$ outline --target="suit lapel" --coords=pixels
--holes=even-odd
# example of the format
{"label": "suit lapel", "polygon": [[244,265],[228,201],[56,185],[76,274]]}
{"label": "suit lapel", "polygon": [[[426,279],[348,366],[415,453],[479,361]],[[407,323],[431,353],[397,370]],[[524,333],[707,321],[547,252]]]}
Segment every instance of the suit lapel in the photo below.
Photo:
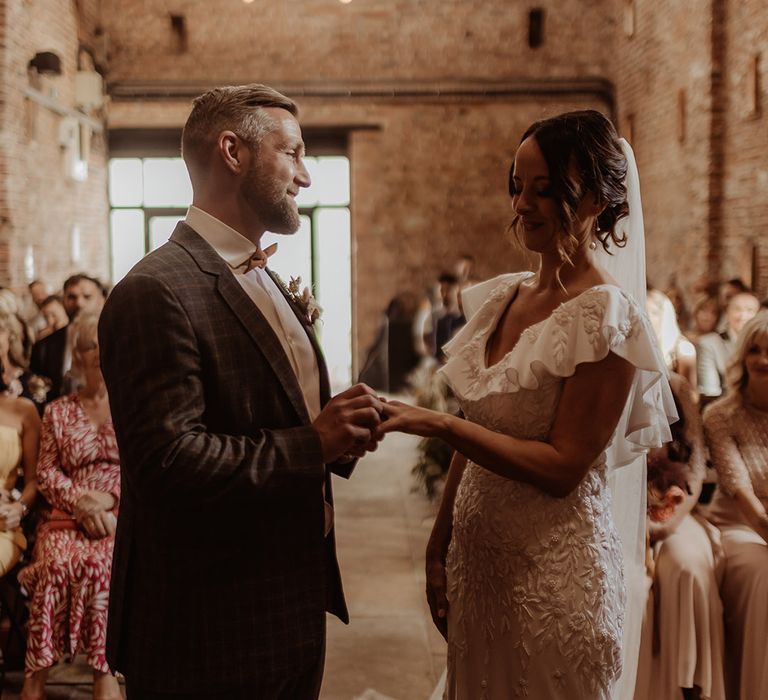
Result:
{"label": "suit lapel", "polygon": [[330,398],[330,385],[327,367],[322,350],[317,339],[314,328],[308,321],[289,294],[284,285],[277,275],[267,267],[266,271],[272,279],[287,301],[306,333],[312,345],[317,360],[320,383],[320,394],[321,406],[325,404]]}
{"label": "suit lapel", "polygon": [[229,268],[208,243],[184,222],[180,222],[171,237],[172,241],[182,246],[194,259],[202,271],[217,277],[217,289],[223,300],[232,310],[270,365],[301,420],[308,424],[310,419],[303,394],[293,369],[274,330],[258,308],[236,280]]}

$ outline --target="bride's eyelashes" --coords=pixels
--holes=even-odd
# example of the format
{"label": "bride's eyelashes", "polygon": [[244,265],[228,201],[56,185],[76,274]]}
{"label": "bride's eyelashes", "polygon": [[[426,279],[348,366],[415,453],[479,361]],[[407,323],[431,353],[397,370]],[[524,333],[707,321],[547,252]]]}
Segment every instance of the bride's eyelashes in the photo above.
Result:
{"label": "bride's eyelashes", "polygon": [[[551,186],[546,186],[534,191],[534,194],[538,197],[550,198],[550,197],[554,196],[554,192]],[[511,197],[518,196],[523,192],[523,187],[517,184],[513,181],[510,181],[509,186],[509,193]]]}

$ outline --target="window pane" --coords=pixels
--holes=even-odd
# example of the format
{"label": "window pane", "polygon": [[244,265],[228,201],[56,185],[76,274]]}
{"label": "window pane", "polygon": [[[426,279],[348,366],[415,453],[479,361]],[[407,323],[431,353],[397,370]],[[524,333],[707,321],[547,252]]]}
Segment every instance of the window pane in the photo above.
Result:
{"label": "window pane", "polygon": [[326,157],[318,157],[313,175],[313,186],[318,202],[322,205],[348,205],[350,200],[350,185],[349,162],[346,157],[338,156],[330,156]]}
{"label": "window pane", "polygon": [[187,170],[181,158],[148,158],[143,160],[144,168],[144,206],[169,206],[188,207],[192,200],[192,189]]}
{"label": "window pane", "polygon": [[111,215],[112,280],[114,284],[122,279],[132,266],[142,258],[145,252],[144,233],[144,215],[142,210],[112,210]]}
{"label": "window pane", "polygon": [[311,225],[308,216],[300,216],[300,229],[293,235],[280,235],[267,232],[262,238],[261,245],[265,248],[274,243],[278,243],[278,251],[269,258],[269,267],[276,272],[287,285],[292,277],[301,277],[303,285],[312,287],[311,244]]}
{"label": "window pane", "polygon": [[341,156],[322,156],[314,158],[310,157],[303,159],[312,180],[311,186],[300,191],[296,200],[299,206],[308,207],[318,204],[325,205],[348,205],[350,198],[350,186],[349,163],[348,158]]}
{"label": "window pane", "polygon": [[304,163],[310,176],[312,183],[309,188],[301,188],[296,198],[297,204],[301,207],[310,207],[316,205],[318,201],[316,194],[315,178],[316,158],[310,157],[304,157]]}
{"label": "window pane", "polygon": [[179,216],[154,216],[149,219],[149,250],[152,251],[164,244],[169,238],[179,221],[184,215]]}
{"label": "window pane", "polygon": [[316,234],[316,260],[317,282],[315,292],[318,301],[323,308],[322,321],[317,327],[320,334],[333,388],[338,391],[351,383],[351,237],[349,209],[320,209],[315,212]]}
{"label": "window pane", "polygon": [[114,158],[109,161],[109,194],[111,206],[142,206],[143,184],[142,161],[137,158]]}

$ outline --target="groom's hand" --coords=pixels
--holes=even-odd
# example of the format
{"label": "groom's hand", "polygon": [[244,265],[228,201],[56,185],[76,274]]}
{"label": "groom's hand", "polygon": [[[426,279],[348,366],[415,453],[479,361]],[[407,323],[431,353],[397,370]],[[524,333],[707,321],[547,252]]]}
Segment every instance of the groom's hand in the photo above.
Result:
{"label": "groom's hand", "polygon": [[377,447],[377,429],[382,419],[381,415],[383,410],[382,402],[371,388],[364,384],[357,384],[332,398],[326,405],[313,423],[321,442],[324,463],[334,462],[343,455],[361,456]]}

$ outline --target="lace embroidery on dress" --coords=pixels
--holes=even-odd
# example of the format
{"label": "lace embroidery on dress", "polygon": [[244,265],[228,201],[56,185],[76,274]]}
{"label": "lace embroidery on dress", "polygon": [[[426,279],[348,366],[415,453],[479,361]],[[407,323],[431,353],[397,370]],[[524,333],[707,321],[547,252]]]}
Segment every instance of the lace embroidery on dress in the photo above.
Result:
{"label": "lace embroidery on dress", "polygon": [[[622,568],[622,548],[611,517],[605,458],[598,459],[577,489],[565,498],[555,498],[530,485],[504,478],[469,462],[455,498],[453,535],[447,559],[450,637],[449,642],[449,697],[499,698],[512,691],[516,697],[538,697],[542,673],[563,692],[563,697],[609,698],[611,682],[620,674],[625,595]],[[624,356],[633,340],[645,347],[652,335],[647,320],[634,302],[615,286],[601,284],[562,304],[549,317],[525,330],[513,349],[494,366],[485,367],[485,348],[490,332],[524,275],[509,276],[495,288],[458,338],[446,348],[450,359],[442,371],[456,393],[466,418],[495,431],[526,439],[545,440],[552,426],[565,378],[572,375],[578,363],[603,359],[611,349]],[[494,680],[504,676],[503,666],[511,664],[516,656],[514,687],[494,687]],[[451,686],[461,689],[452,696]]]}

